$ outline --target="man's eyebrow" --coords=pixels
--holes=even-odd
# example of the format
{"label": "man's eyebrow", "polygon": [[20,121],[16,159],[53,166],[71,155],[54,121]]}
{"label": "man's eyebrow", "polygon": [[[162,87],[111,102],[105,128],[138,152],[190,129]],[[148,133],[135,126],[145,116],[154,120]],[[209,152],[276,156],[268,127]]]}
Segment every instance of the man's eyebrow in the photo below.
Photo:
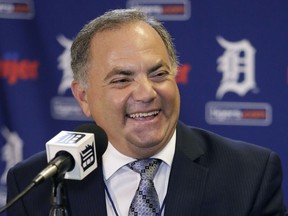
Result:
{"label": "man's eyebrow", "polygon": [[106,81],[112,77],[118,75],[124,75],[128,76],[133,74],[134,73],[130,70],[121,69],[117,68],[114,68],[113,70],[108,73],[104,79],[104,81]]}
{"label": "man's eyebrow", "polygon": [[[127,69],[115,68],[113,69],[108,73],[104,79],[104,81],[106,81],[110,79],[112,77],[118,75],[130,76],[134,74],[136,72],[132,72],[134,71]],[[154,65],[152,67],[148,68],[147,72],[150,73],[155,71],[162,67],[166,67],[169,68],[168,64],[167,64],[163,61],[162,60],[160,61]]]}
{"label": "man's eyebrow", "polygon": [[159,62],[155,65],[148,69],[148,73],[154,72],[155,71],[162,67],[166,67],[169,68],[168,65],[169,64],[164,63],[166,62],[161,61]]}

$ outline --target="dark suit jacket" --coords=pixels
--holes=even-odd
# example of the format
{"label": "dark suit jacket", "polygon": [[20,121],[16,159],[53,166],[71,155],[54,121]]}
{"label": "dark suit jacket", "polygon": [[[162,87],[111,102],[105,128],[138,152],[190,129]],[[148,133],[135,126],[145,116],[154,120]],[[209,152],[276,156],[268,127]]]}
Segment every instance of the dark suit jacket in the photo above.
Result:
{"label": "dark suit jacket", "polygon": [[[239,216],[284,215],[285,209],[281,190],[282,174],[280,161],[277,155],[269,150],[261,147],[225,138],[215,134],[199,129],[189,127],[179,122],[177,129],[176,149],[170,176],[165,208],[165,215],[170,216],[180,215],[185,216],[189,215],[202,216]],[[107,215],[106,211],[105,194],[101,162],[98,168],[81,181],[71,180],[65,180],[69,204],[68,205],[70,216],[103,216]],[[46,153],[42,152],[15,166],[8,174],[8,200],[13,197],[27,186],[32,179],[46,166]],[[26,196],[8,210],[10,216],[39,216],[48,215],[50,207],[49,198],[52,184],[48,181],[34,189]]]}

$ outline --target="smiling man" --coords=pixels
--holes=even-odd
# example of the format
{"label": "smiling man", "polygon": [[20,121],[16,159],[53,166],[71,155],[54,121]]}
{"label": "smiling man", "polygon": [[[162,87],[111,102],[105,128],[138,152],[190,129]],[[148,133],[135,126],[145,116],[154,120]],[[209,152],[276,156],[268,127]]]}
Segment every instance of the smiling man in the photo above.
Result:
{"label": "smiling man", "polygon": [[[236,216],[285,215],[285,209],[281,187],[282,179],[281,163],[278,156],[271,150],[243,142],[229,139],[207,131],[185,125],[178,120],[180,109],[180,95],[175,79],[178,63],[171,37],[162,24],[146,16],[143,12],[133,9],[110,11],[86,24],[74,40],[71,50],[74,80],[71,86],[74,95],[86,116],[91,117],[107,134],[109,140],[107,148],[99,162],[98,168],[82,181],[65,180],[65,189],[67,193],[68,212],[72,215],[110,215],[167,215]],[[8,200],[24,188],[20,177],[29,170],[31,178],[40,170],[46,166],[45,153],[40,153],[11,169],[8,176]],[[43,194],[48,194],[51,186],[47,183],[42,185],[20,203],[11,208],[8,215],[48,215],[49,199],[43,198]]]}
{"label": "smiling man", "polygon": [[165,45],[158,33],[149,25],[142,21],[131,21],[112,30],[103,30],[95,34],[91,41],[89,62],[86,70],[88,79],[86,84],[83,87],[77,79],[72,83],[72,91],[79,102],[85,114],[92,117],[106,132],[112,145],[121,153],[131,157],[139,159],[149,157],[161,151],[171,138],[175,130],[179,114],[180,98],[179,93],[175,79],[176,73],[176,62],[171,62]]}

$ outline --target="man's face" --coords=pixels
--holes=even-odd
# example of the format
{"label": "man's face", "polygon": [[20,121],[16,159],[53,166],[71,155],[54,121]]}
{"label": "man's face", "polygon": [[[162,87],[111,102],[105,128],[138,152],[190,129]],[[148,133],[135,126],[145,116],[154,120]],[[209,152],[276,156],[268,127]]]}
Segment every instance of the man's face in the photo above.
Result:
{"label": "man's face", "polygon": [[88,88],[84,90],[74,81],[72,88],[74,95],[79,101],[83,111],[88,116],[92,116],[96,123],[106,131],[109,140],[116,149],[125,155],[136,158],[145,158],[157,153],[165,146],[172,136],[178,120],[180,105],[180,98],[178,88],[175,79],[175,72],[172,68],[167,51],[163,42],[160,37],[153,28],[142,22],[125,25],[119,29],[109,30],[97,34],[92,38],[88,74]]}

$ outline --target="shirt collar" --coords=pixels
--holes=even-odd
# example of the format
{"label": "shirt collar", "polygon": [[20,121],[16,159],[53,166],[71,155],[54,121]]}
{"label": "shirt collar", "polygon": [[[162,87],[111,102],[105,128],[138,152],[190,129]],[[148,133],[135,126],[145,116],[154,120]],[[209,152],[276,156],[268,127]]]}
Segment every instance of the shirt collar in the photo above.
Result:
{"label": "shirt collar", "polygon": [[[106,150],[102,157],[103,159],[103,172],[105,180],[107,180],[118,170],[122,167],[129,163],[133,161],[135,161],[135,159],[127,156],[121,153],[109,142]],[[152,156],[151,158],[155,158],[160,159],[164,162],[169,166],[171,167],[176,145],[176,130],[175,130],[172,137],[171,138],[167,145],[158,153]]]}

